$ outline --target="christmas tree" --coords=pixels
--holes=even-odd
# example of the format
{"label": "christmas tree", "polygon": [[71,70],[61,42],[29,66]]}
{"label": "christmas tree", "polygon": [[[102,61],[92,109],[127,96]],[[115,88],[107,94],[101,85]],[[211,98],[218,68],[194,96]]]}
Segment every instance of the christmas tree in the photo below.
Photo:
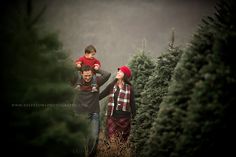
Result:
{"label": "christmas tree", "polygon": [[141,101],[141,93],[143,90],[145,85],[148,80],[149,77],[152,73],[154,68],[154,64],[150,57],[146,55],[144,51],[142,49],[137,55],[133,56],[133,57],[129,62],[129,67],[131,68],[132,72],[132,78],[131,82],[133,86],[135,95],[135,99],[137,108],[139,108]]}
{"label": "christmas tree", "polygon": [[171,80],[167,95],[163,100],[160,106],[159,113],[153,124],[151,136],[148,141],[149,145],[149,149],[145,156],[170,156],[181,157],[185,156],[189,157],[202,156],[228,156],[232,153],[235,154],[233,147],[230,143],[235,141],[235,130],[232,126],[233,122],[236,118],[233,112],[236,101],[233,91],[236,86],[236,73],[235,64],[233,64],[233,52],[236,39],[235,18],[234,10],[236,9],[236,3],[233,1],[221,1],[216,7],[216,12],[213,17],[206,17],[194,37],[189,48],[185,50],[174,72],[172,82]]}
{"label": "christmas tree", "polygon": [[32,2],[29,0],[26,3],[18,1],[14,4],[7,2],[1,3],[4,5],[3,16],[0,27],[1,37],[1,43],[2,53],[4,57],[3,63],[4,63],[3,75],[4,85],[4,103],[1,105],[5,106],[7,113],[4,118],[7,116],[8,128],[7,141],[9,145],[10,152],[7,152],[9,156],[14,154],[26,156],[59,156],[57,157],[85,155],[84,146],[85,140],[88,130],[86,120],[74,114],[72,101],[74,92],[72,87],[70,81],[74,74],[74,70],[73,63],[63,49],[62,45],[59,41],[56,33],[50,33],[46,31],[41,31],[44,29],[43,25],[40,21],[44,12],[44,8],[37,14],[33,13]]}
{"label": "christmas tree", "polygon": [[146,83],[143,91],[141,94],[141,102],[140,106],[137,111],[137,115],[135,118],[135,124],[133,127],[133,135],[136,155],[138,156],[142,156],[145,152],[147,141],[149,137],[149,133],[153,122],[156,118],[158,114],[159,108],[160,103],[161,103],[164,96],[166,95],[168,86],[169,83],[175,67],[180,57],[182,52],[179,48],[173,48],[166,53],[157,58],[156,63],[156,65],[153,72]]}

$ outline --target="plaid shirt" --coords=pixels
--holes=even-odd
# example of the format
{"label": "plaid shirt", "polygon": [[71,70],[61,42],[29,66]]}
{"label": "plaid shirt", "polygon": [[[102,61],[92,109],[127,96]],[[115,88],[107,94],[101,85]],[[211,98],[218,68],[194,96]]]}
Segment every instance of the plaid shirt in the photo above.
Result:
{"label": "plaid shirt", "polygon": [[[116,108],[115,110],[129,111],[131,110],[130,105],[130,92],[131,86],[127,84],[125,84],[120,90],[118,95]],[[108,99],[108,103],[107,114],[108,115],[112,116],[113,114],[115,104],[114,103],[114,93],[116,92],[117,88],[117,87],[115,84],[112,91],[112,94],[111,92]]]}

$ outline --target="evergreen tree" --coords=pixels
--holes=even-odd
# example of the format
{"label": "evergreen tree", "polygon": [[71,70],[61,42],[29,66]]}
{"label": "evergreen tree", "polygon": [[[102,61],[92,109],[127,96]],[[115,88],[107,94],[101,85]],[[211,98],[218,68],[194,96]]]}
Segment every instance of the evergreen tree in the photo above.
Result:
{"label": "evergreen tree", "polygon": [[152,74],[154,68],[154,64],[150,57],[146,55],[144,51],[140,51],[139,53],[132,58],[129,62],[129,67],[131,68],[132,72],[132,78],[131,82],[134,88],[135,98],[137,108],[139,108],[141,101],[141,92],[142,92],[147,81],[149,76]]}
{"label": "evergreen tree", "polygon": [[[141,104],[141,93],[143,90],[145,85],[148,80],[149,76],[153,73],[154,67],[154,63],[149,56],[147,56],[144,52],[144,46],[142,51],[139,50],[139,53],[132,58],[129,63],[129,67],[131,68],[132,72],[132,80],[131,82],[133,86],[134,90],[135,100],[137,113],[136,115],[140,114],[139,113],[139,109]],[[130,141],[131,139],[132,143],[136,143],[133,141],[136,141],[135,129],[137,128],[136,122],[136,118],[132,120],[131,128]],[[135,149],[134,147],[133,149]]]}
{"label": "evergreen tree", "polygon": [[155,65],[154,71],[153,72],[146,83],[143,91],[141,94],[141,102],[140,106],[137,111],[137,115],[134,120],[135,122],[132,127],[132,132],[131,139],[135,147],[135,151],[137,156],[143,156],[144,151],[145,153],[147,139],[149,138],[149,134],[152,124],[153,121],[156,117],[159,109],[159,105],[167,91],[168,84],[170,80],[173,71],[179,59],[182,52],[180,49],[174,46],[174,30],[172,30],[171,41],[169,45],[168,52],[169,53],[164,54],[157,58]]}
{"label": "evergreen tree", "polygon": [[203,20],[203,23],[194,37],[189,48],[183,54],[177,66],[168,90],[168,94],[163,100],[160,106],[160,110],[157,118],[154,123],[151,136],[148,142],[150,147],[146,156],[159,156],[163,157],[170,156],[180,157],[211,156],[227,156],[231,153],[235,154],[234,150],[230,143],[235,141],[235,130],[232,125],[236,118],[233,112],[236,100],[233,94],[233,90],[236,86],[236,70],[233,61],[233,50],[236,39],[235,18],[234,10],[236,9],[236,3],[233,1],[226,2],[222,1],[216,7],[217,12],[214,17],[209,17]]}
{"label": "evergreen tree", "polygon": [[84,148],[85,138],[88,131],[86,121],[83,117],[79,117],[73,113],[73,107],[72,103],[73,95],[73,89],[69,82],[74,74],[74,68],[68,55],[63,50],[62,45],[58,40],[57,33],[49,33],[41,31],[43,28],[39,21],[41,19],[44,9],[36,15],[32,13],[32,5],[30,0],[26,1],[17,1],[14,4],[6,2],[2,3],[5,7],[3,11],[5,15],[1,19],[0,31],[2,35],[1,38],[1,46],[4,59],[3,79],[4,81],[4,105],[7,109],[9,118],[7,117],[9,128],[7,140],[11,150],[8,154],[14,154],[26,156],[55,156],[59,157],[84,155]]}
{"label": "evergreen tree", "polygon": [[[188,111],[182,124],[184,129],[176,148],[176,154],[180,154],[182,156],[228,156],[236,153],[231,143],[235,141],[235,129],[232,125],[236,118],[235,114],[232,112],[235,108],[236,99],[233,93],[236,86],[236,72],[235,65],[233,62],[234,45],[236,40],[236,27],[235,23],[236,17],[234,11],[236,8],[236,3],[232,1],[226,2],[221,1],[216,8],[217,12],[214,18],[210,18],[203,22],[205,22],[206,27],[211,28],[208,33],[212,36],[213,40],[211,47],[211,53],[207,55],[208,62],[199,72],[200,80],[196,82],[192,92],[191,100],[189,102]],[[196,37],[195,41],[200,37]]]}
{"label": "evergreen tree", "polygon": [[143,153],[145,153],[146,146],[148,138],[149,138],[149,134],[152,124],[158,113],[160,103],[161,103],[163,98],[166,94],[168,85],[175,67],[181,55],[181,50],[178,48],[173,48],[168,51],[168,53],[164,54],[157,58],[156,63],[156,67],[155,65],[154,71],[149,78],[149,79],[145,85],[143,92],[141,94],[141,104],[137,112],[137,116],[135,118],[135,123],[133,131],[133,135],[136,155],[139,156],[143,156]]}

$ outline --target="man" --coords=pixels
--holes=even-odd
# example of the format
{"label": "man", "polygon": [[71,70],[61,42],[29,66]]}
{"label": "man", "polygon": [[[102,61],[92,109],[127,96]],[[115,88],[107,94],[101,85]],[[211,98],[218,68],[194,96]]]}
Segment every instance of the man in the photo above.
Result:
{"label": "man", "polygon": [[[90,136],[88,139],[88,152],[89,156],[95,155],[97,145],[98,141],[99,129],[99,110],[100,112],[99,103],[99,92],[91,92],[92,90],[92,86],[91,86],[93,75],[94,75],[92,67],[86,65],[81,68],[81,84],[80,89],[77,89],[76,92],[74,100],[75,108],[75,112],[79,114],[86,114],[89,116],[91,131]],[[97,88],[99,91],[99,87],[103,85],[109,78],[111,74],[107,72],[100,69],[95,73],[99,73],[102,75],[100,76],[96,76],[97,82]]]}

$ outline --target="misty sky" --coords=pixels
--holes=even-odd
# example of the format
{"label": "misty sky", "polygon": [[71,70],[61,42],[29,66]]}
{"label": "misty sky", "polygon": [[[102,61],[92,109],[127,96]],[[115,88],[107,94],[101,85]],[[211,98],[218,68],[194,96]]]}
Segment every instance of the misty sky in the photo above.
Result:
{"label": "misty sky", "polygon": [[196,30],[203,17],[213,14],[214,10],[215,1],[193,0],[59,0],[47,1],[45,0],[36,5],[40,7],[39,8],[45,4],[47,8],[44,16],[46,25],[50,27],[50,29],[59,33],[59,37],[63,44],[66,51],[71,54],[71,58],[74,59],[84,54],[84,49],[87,45],[92,44],[97,48],[97,52],[96,56],[101,62],[103,69],[113,72],[117,69],[117,67],[127,63],[134,54],[137,53],[137,48],[142,48],[142,41],[144,38],[147,42],[146,48],[152,56],[157,57],[167,49],[171,34],[171,29],[175,28],[176,45],[185,46],[191,39],[191,37]]}

